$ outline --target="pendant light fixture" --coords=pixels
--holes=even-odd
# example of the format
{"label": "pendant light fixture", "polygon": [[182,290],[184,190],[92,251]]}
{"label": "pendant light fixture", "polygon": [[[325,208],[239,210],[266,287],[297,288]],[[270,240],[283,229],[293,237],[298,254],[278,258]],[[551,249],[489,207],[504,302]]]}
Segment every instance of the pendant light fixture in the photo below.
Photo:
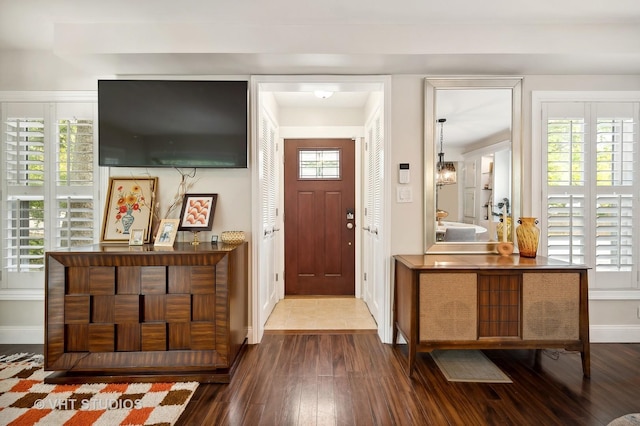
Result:
{"label": "pendant light fixture", "polygon": [[444,185],[455,184],[457,181],[457,175],[454,163],[452,162],[444,162],[443,139],[443,129],[446,118],[441,118],[437,121],[440,125],[440,151],[438,154],[438,160],[436,170],[436,185],[440,186]]}

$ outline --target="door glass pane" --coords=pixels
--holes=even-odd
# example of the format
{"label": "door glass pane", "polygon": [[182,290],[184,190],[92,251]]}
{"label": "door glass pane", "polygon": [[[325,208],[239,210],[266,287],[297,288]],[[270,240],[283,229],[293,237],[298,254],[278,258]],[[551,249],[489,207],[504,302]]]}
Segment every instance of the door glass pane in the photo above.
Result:
{"label": "door glass pane", "polygon": [[298,171],[299,179],[340,179],[340,150],[300,150],[298,154],[299,164]]}

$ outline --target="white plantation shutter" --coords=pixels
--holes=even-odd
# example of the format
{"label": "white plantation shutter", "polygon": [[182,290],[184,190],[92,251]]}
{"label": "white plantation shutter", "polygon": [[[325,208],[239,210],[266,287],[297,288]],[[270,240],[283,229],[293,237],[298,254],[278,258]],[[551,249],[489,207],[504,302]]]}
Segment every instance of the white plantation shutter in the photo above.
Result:
{"label": "white plantation shutter", "polygon": [[11,117],[5,121],[4,137],[5,141],[5,159],[6,181],[8,186],[42,186],[44,182],[44,144],[44,119],[31,117]]}
{"label": "white plantation shutter", "polygon": [[90,245],[95,241],[94,236],[94,229],[97,228],[95,222],[97,218],[95,211],[96,206],[93,198],[89,198],[63,197],[59,196],[56,200],[55,210],[56,214],[55,231],[55,247],[62,248]]}
{"label": "white plantation shutter", "polygon": [[0,288],[43,288],[44,254],[47,250],[92,244],[95,240],[99,229],[96,196],[94,151],[96,144],[94,128],[96,103],[60,103],[10,102],[1,104],[3,126],[2,137],[4,172],[2,176],[3,201],[2,226],[4,237],[2,244],[2,264],[4,273],[0,282]]}
{"label": "white plantation shutter", "polygon": [[5,267],[8,272],[44,271],[44,213],[42,196],[34,199],[17,196],[10,196],[6,202],[5,243],[7,247],[4,257]]}
{"label": "white plantation shutter", "polygon": [[45,232],[45,180],[46,158],[45,147],[48,143],[45,115],[48,120],[48,111],[43,104],[5,104],[2,109],[3,113],[3,130],[2,135],[4,152],[3,163],[5,168],[3,191],[4,196],[3,231],[3,269],[7,272],[3,276],[3,284],[13,276],[13,281],[20,281],[14,273],[44,272]]}
{"label": "white plantation shutter", "polygon": [[597,195],[595,206],[596,210],[595,255],[596,271],[632,271],[634,263],[633,248],[633,226],[634,220],[632,207],[633,203],[631,194],[619,194],[615,195]]}
{"label": "white plantation shutter", "polygon": [[82,187],[85,186],[89,187],[93,186],[94,181],[93,176],[93,148],[94,144],[93,129],[93,120],[89,119],[80,120],[76,118],[71,119],[58,119],[58,134],[56,158],[56,185],[69,187],[78,186]]}
{"label": "white plantation shutter", "polygon": [[546,216],[542,221],[545,248],[549,257],[585,264],[595,269],[595,282],[590,283],[591,288],[606,289],[621,289],[638,288],[636,273],[639,261],[639,250],[633,248],[638,241],[640,215],[633,213],[639,188],[637,167],[638,155],[638,102],[549,102],[543,104],[543,132],[545,139],[543,144],[544,172],[546,183],[543,188]]}
{"label": "white plantation shutter", "polygon": [[547,202],[547,255],[553,258],[573,263],[586,264],[586,255],[585,250],[587,245],[586,238],[585,201],[583,195],[567,195],[549,195]]}

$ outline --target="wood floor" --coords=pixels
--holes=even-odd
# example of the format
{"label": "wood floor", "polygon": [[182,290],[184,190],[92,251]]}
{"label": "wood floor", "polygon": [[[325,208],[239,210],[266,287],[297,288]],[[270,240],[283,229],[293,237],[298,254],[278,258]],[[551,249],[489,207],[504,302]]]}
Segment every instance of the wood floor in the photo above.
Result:
{"label": "wood floor", "polygon": [[411,380],[405,374],[406,350],[402,345],[396,349],[381,343],[376,334],[267,334],[260,345],[249,346],[230,385],[204,385],[199,388],[179,424],[267,425],[606,425],[614,418],[633,412],[640,412],[640,344],[592,344],[592,380],[583,379],[579,353],[543,351],[536,362],[536,351],[484,351],[513,380],[512,384],[453,383],[446,381],[428,354],[418,354],[417,372]]}
{"label": "wood floor", "polygon": [[[428,354],[417,354],[417,371],[410,380],[405,374],[406,347],[382,344],[375,333],[299,334],[274,333],[265,335],[261,344],[247,346],[231,384],[225,385],[200,385],[178,423],[182,425],[543,425],[606,425],[615,418],[633,412],[640,412],[640,344],[591,344],[592,378],[583,380],[579,353],[543,351],[536,362],[535,351],[484,351],[514,381],[510,384],[454,383],[446,381]],[[38,346],[18,348],[0,344],[0,353],[38,350]]]}

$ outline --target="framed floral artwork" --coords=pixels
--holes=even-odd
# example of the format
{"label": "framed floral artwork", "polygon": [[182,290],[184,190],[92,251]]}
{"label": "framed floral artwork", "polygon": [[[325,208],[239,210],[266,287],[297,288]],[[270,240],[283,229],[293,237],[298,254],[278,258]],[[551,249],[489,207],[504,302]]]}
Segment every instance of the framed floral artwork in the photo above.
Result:
{"label": "framed floral artwork", "polygon": [[180,219],[180,224],[178,230],[195,232],[211,230],[217,201],[217,194],[185,194],[183,201]]}
{"label": "framed floral artwork", "polygon": [[150,232],[153,213],[154,194],[157,189],[158,177],[110,177],[102,226],[101,243],[128,243],[131,238],[131,232],[135,229],[143,229],[143,243],[149,243],[151,238]]}

